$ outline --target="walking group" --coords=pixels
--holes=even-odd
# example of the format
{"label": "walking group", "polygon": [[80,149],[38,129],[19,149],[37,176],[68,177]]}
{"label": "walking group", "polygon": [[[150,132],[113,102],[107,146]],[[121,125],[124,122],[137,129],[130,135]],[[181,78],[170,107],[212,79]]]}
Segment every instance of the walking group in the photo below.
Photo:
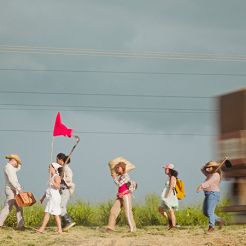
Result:
{"label": "walking group", "polygon": [[[49,221],[51,215],[55,216],[57,228],[57,233],[61,233],[68,230],[76,224],[69,215],[67,211],[67,205],[75,188],[73,181],[73,173],[70,167],[70,156],[60,152],[56,157],[56,162],[49,164],[49,170],[50,176],[48,186],[40,201],[42,203],[46,200],[46,204],[42,224],[36,231],[39,233],[43,233]],[[136,226],[132,209],[132,193],[136,187],[136,183],[130,179],[129,172],[136,167],[125,159],[120,157],[109,162],[110,171],[114,182],[118,188],[117,194],[109,215],[108,224],[103,231],[110,233],[115,231],[116,222],[122,208],[124,209],[125,214],[129,228],[129,232],[136,232]],[[210,161],[200,169],[205,176],[205,181],[198,186],[196,192],[204,191],[205,198],[203,205],[203,214],[208,217],[209,223],[208,232],[215,231],[215,225],[217,222],[220,228],[224,225],[224,221],[215,214],[215,209],[219,201],[220,197],[221,169],[221,165],[214,161]],[[23,192],[22,188],[17,177],[17,173],[21,168],[21,159],[16,153],[5,156],[8,161],[4,168],[6,200],[0,214],[0,228],[2,227],[8,215],[14,206],[16,210],[17,224],[17,230],[25,230],[23,214],[23,209],[17,205],[15,197],[19,193]],[[167,220],[169,225],[168,230],[173,230],[177,228],[175,213],[179,205],[177,190],[177,184],[179,181],[177,171],[173,163],[168,163],[163,166],[164,172],[167,177],[161,196],[161,200],[159,208],[160,214]]]}

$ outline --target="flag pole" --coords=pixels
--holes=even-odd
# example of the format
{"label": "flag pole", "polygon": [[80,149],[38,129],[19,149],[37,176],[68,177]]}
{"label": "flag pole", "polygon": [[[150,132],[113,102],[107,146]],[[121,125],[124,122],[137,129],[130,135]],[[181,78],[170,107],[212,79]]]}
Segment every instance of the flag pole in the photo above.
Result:
{"label": "flag pole", "polygon": [[50,163],[52,163],[53,158],[54,144],[55,137],[53,135],[52,139],[51,148],[51,156]]}

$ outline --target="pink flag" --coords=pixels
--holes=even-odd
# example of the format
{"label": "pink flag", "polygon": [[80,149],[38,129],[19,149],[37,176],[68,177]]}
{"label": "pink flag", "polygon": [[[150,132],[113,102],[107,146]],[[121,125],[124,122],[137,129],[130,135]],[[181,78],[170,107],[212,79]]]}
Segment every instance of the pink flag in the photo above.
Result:
{"label": "pink flag", "polygon": [[62,135],[68,137],[72,137],[72,132],[73,130],[69,128],[68,128],[62,123],[60,113],[59,111],[57,114],[55,123],[53,132],[53,136],[60,136]]}

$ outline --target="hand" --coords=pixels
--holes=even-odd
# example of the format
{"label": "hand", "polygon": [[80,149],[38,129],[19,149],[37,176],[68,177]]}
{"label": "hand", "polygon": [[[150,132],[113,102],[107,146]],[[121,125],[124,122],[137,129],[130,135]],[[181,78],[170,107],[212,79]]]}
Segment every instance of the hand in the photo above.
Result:
{"label": "hand", "polygon": [[41,205],[42,204],[44,200],[43,196],[40,200]]}
{"label": "hand", "polygon": [[199,185],[196,190],[197,193],[199,193],[202,189],[201,185]]}
{"label": "hand", "polygon": [[111,172],[111,174],[112,178],[116,178],[117,176],[116,172]]}

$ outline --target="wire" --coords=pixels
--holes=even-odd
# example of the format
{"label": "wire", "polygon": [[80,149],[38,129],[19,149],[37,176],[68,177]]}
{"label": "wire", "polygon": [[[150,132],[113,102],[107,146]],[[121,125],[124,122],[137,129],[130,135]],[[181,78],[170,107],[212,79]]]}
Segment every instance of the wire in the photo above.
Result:
{"label": "wire", "polygon": [[134,51],[112,50],[85,49],[75,48],[64,48],[46,47],[24,46],[20,46],[0,45],[0,52],[9,53],[14,53],[35,54],[56,55],[83,56],[87,55],[88,56],[103,56],[108,57],[127,58],[150,59],[159,59],[182,60],[196,60],[219,61],[230,61],[245,62],[246,60],[246,55],[228,54],[204,53],[168,53],[145,51]]}
{"label": "wire", "polygon": [[0,71],[10,71],[29,72],[47,72],[76,73],[92,73],[111,74],[135,74],[154,75],[181,75],[200,76],[223,76],[238,77],[242,77],[246,76],[246,74],[225,73],[204,73],[186,72],[188,73],[182,72],[154,72],[134,71],[121,71],[101,70],[82,70],[54,69],[41,69],[21,68],[0,68]]}
{"label": "wire", "polygon": [[[214,137],[218,135],[214,134],[209,134],[191,133],[176,133],[152,132],[121,132],[103,131],[76,131],[76,135],[78,133],[83,134],[87,134],[106,135],[146,135],[163,136],[161,135],[170,136],[193,136],[210,137]],[[10,132],[29,133],[52,133],[52,131],[44,130],[36,130],[14,129],[0,129],[0,132]]]}
{"label": "wire", "polygon": [[[122,107],[102,106],[91,106],[85,105],[87,106],[69,105],[57,105],[45,104],[41,105],[33,104],[11,104],[5,103],[7,104],[0,104],[0,109],[13,109],[11,108],[1,108],[1,106],[12,106],[37,107],[45,107],[70,108],[85,108],[82,110],[78,110],[81,111],[111,111],[109,112],[116,110],[122,112],[149,112],[176,111],[181,112],[179,111],[190,112],[194,112],[207,113],[216,112],[219,110],[200,109],[190,108],[192,109],[178,108],[161,108],[147,107],[149,108],[143,107]],[[41,109],[39,108],[35,108],[37,109]],[[32,109],[30,110],[36,110]]]}
{"label": "wire", "polygon": [[210,99],[215,97],[201,96],[192,96],[172,95],[161,95],[141,94],[123,94],[103,93],[88,93],[68,92],[50,92],[30,91],[16,91],[0,90],[0,94],[26,94],[45,95],[66,95],[85,96],[103,96],[122,97],[134,97],[153,98],[177,98],[196,99]]}

